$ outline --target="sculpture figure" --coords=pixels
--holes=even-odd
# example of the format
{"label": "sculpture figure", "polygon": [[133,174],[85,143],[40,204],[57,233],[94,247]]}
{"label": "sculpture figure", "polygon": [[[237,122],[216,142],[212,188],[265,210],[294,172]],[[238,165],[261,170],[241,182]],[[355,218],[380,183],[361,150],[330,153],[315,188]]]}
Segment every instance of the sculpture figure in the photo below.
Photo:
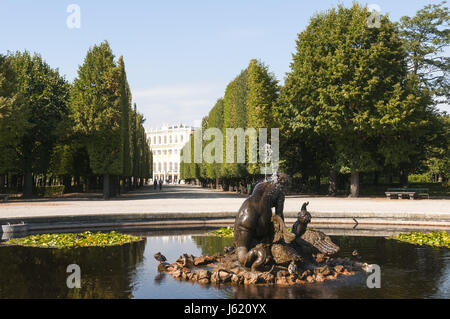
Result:
{"label": "sculpture figure", "polygon": [[[251,196],[244,201],[235,220],[234,235],[234,244],[236,248],[237,259],[240,264],[253,270],[266,268],[273,264],[291,266],[291,271],[297,265],[307,260],[312,260],[313,254],[331,255],[339,251],[339,247],[332,242],[331,238],[322,232],[308,229],[308,225],[311,221],[311,215],[307,210],[308,202],[303,204],[290,233],[285,225],[283,210],[288,178],[287,174],[276,174],[268,181],[257,184]],[[272,207],[275,207],[275,214],[272,214]]]}
{"label": "sculpture figure", "polygon": [[284,220],[283,212],[286,189],[288,182],[288,176],[283,173],[274,175],[269,181],[258,183],[255,187],[251,196],[246,199],[239,210],[238,214],[235,221],[234,234],[234,242],[239,262],[243,265],[249,265],[250,261],[253,257],[255,253],[249,254],[249,250],[254,247],[259,243],[268,244],[272,243],[274,233],[272,220],[272,207],[275,207],[275,214]]}

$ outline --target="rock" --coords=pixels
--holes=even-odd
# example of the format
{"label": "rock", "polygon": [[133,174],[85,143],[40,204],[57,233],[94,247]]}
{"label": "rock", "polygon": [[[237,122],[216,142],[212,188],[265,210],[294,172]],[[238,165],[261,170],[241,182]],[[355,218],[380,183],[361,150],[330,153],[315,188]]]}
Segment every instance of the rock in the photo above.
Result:
{"label": "rock", "polygon": [[289,276],[289,272],[285,270],[281,270],[277,272],[277,277],[285,277]]}
{"label": "rock", "polygon": [[326,266],[320,267],[316,267],[318,268],[314,269],[314,273],[317,275],[318,274],[323,274],[321,275],[326,276],[330,274],[331,272],[328,266],[324,265]]}
{"label": "rock", "polygon": [[245,272],[243,276],[244,278],[244,283],[245,285],[256,284],[258,281],[258,275],[256,273],[250,272]]}
{"label": "rock", "polygon": [[218,276],[220,280],[220,282],[225,283],[229,282],[231,279],[232,275],[229,273],[225,271],[219,271],[218,274]]}
{"label": "rock", "polygon": [[189,279],[193,281],[197,281],[199,280],[199,276],[198,273],[194,272],[192,273],[192,277]]}
{"label": "rock", "polygon": [[271,284],[275,282],[275,276],[273,274],[269,273],[262,273],[259,277],[259,281],[260,281]]}
{"label": "rock", "polygon": [[288,277],[287,278],[288,282],[290,285],[294,285],[295,284],[297,279],[298,279],[298,276],[294,274],[292,274]]}
{"label": "rock", "polygon": [[348,271],[347,269],[343,269],[345,270],[342,272],[342,275],[347,276],[353,275],[356,273],[352,271]]}
{"label": "rock", "polygon": [[194,261],[195,257],[193,255],[183,254],[177,259],[176,263],[183,267],[192,268],[194,265]]}
{"label": "rock", "polygon": [[316,278],[314,278],[316,282],[321,282],[325,281],[324,277],[323,275],[319,273],[320,274],[316,274],[314,277]]}
{"label": "rock", "polygon": [[211,281],[207,278],[204,278],[198,281],[200,284],[207,284]]}
{"label": "rock", "polygon": [[243,276],[239,276],[235,274],[234,273],[231,277],[231,282],[235,284],[241,284],[245,281],[244,280]]}
{"label": "rock", "polygon": [[182,271],[181,270],[177,270],[173,272],[172,271],[172,276],[175,278],[180,278],[182,274]]}
{"label": "rock", "polygon": [[207,265],[214,262],[215,260],[216,259],[212,256],[200,256],[202,257],[197,257],[193,259],[193,264],[196,266],[202,266]]}
{"label": "rock", "polygon": [[315,258],[317,263],[320,263],[324,261],[324,259],[325,255],[321,253],[317,253]]}
{"label": "rock", "polygon": [[305,280],[308,276],[312,274],[311,270],[306,270],[300,275],[300,279]]}
{"label": "rock", "polygon": [[306,282],[310,283],[313,283],[315,281],[313,276],[309,275],[308,277],[307,275]]}
{"label": "rock", "polygon": [[211,275],[210,279],[211,283],[219,283],[220,280],[218,272],[213,272]]}
{"label": "rock", "polygon": [[198,273],[198,279],[200,280],[204,279],[208,279],[208,282],[211,275],[210,271],[206,270],[200,270],[196,272]]}
{"label": "rock", "polygon": [[336,265],[335,267],[334,265],[334,269],[336,273],[341,273],[343,271],[344,267],[345,266],[340,265]]}
{"label": "rock", "polygon": [[298,279],[296,280],[296,284],[306,284],[306,281]]}
{"label": "rock", "polygon": [[231,269],[230,268],[230,272],[237,275],[238,273],[239,275],[242,271],[242,269],[238,267],[236,267]]}
{"label": "rock", "polygon": [[169,266],[171,268],[172,268],[170,264],[166,262],[161,262],[163,263],[158,264],[158,271],[168,271]]}
{"label": "rock", "polygon": [[337,273],[334,274],[336,275],[330,275],[326,276],[326,280],[335,280],[337,277]]}
{"label": "rock", "polygon": [[277,277],[276,280],[276,284],[279,285],[289,285],[289,283],[286,277]]}

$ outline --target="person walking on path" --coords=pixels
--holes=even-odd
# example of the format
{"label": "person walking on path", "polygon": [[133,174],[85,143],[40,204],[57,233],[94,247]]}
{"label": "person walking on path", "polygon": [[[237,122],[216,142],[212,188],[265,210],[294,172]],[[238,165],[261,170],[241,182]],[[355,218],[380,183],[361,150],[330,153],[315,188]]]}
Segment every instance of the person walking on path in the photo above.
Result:
{"label": "person walking on path", "polygon": [[159,189],[161,192],[162,188],[162,181],[160,178],[159,183]]}
{"label": "person walking on path", "polygon": [[158,189],[157,188],[158,182],[156,178],[154,180],[154,190]]}

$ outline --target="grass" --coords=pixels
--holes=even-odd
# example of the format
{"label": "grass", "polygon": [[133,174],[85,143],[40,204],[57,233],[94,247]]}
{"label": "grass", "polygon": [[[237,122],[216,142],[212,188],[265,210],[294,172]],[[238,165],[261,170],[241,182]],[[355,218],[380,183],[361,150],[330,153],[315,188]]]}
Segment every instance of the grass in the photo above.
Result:
{"label": "grass", "polygon": [[413,232],[401,234],[389,238],[421,246],[423,245],[435,247],[443,247],[450,248],[450,233],[443,231],[438,232],[425,233],[417,232]]}
{"label": "grass", "polygon": [[116,246],[143,240],[143,238],[138,236],[133,236],[120,233],[113,231],[106,233],[99,232],[93,233],[88,231],[81,233],[44,234],[34,235],[22,238],[11,239],[5,244],[28,247],[47,248],[54,248],[59,249],[68,248],[97,247]]}

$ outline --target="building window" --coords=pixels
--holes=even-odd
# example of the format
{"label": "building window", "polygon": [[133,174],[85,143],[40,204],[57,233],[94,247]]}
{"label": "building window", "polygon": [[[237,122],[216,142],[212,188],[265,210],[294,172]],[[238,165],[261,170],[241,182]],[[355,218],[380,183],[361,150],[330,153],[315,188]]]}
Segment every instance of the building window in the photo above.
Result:
{"label": "building window", "polygon": [[164,144],[167,144],[167,136],[164,136]]}
{"label": "building window", "polygon": [[173,169],[173,164],[171,163],[169,163],[169,171],[172,171]]}
{"label": "building window", "polygon": [[153,144],[156,144],[156,136],[154,136],[153,139]]}
{"label": "building window", "polygon": [[161,136],[158,136],[158,144],[161,144]]}
{"label": "building window", "polygon": [[183,135],[180,136],[180,141],[183,142]]}
{"label": "building window", "polygon": [[158,170],[160,173],[161,169],[161,163],[158,163]]}
{"label": "building window", "polygon": [[174,140],[174,143],[178,143],[177,136],[176,134],[174,137],[175,142]]}
{"label": "building window", "polygon": [[170,134],[169,139],[169,143],[172,144],[172,137]]}
{"label": "building window", "polygon": [[167,169],[167,163],[164,163],[164,170],[166,173]]}

